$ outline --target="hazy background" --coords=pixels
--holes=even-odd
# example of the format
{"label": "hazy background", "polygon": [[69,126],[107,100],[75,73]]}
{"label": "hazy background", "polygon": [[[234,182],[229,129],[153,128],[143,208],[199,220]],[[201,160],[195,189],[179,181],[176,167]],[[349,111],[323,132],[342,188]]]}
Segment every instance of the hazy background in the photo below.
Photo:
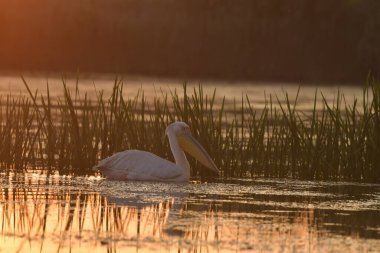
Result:
{"label": "hazy background", "polygon": [[343,82],[352,83],[364,81],[369,71],[378,76],[380,72],[380,0],[294,0],[290,1],[276,0],[11,0],[0,0],[0,71],[29,71],[125,73],[135,75],[188,78],[204,78],[234,80],[255,80],[305,82]]}

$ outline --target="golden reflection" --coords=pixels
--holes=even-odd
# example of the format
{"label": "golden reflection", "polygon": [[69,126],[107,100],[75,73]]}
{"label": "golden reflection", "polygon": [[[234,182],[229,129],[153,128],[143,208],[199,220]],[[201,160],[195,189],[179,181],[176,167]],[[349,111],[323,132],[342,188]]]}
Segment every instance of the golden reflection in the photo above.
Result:
{"label": "golden reflection", "polygon": [[170,198],[157,203],[137,208],[126,205],[116,204],[107,197],[84,185],[75,186],[70,179],[54,176],[27,175],[16,179],[12,176],[3,180],[0,190],[0,252],[151,252],[300,252],[309,252],[326,249],[348,250],[357,249],[370,252],[360,238],[352,237],[350,243],[342,244],[346,239],[319,229],[313,209],[286,215],[273,211],[258,212],[253,210],[249,212],[231,212],[214,202],[202,203],[190,197],[184,199]]}

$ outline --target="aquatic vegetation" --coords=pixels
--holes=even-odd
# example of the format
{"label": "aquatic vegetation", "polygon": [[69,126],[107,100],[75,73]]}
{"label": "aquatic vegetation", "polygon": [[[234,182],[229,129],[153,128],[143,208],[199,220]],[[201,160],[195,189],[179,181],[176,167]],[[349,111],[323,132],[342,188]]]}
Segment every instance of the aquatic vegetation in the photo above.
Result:
{"label": "aquatic vegetation", "polygon": [[[225,99],[217,100],[215,94],[205,94],[201,84],[189,93],[186,83],[180,91],[175,90],[168,94],[163,92],[150,101],[146,98],[142,89],[133,97],[123,97],[123,81],[116,78],[111,96],[106,98],[102,91],[98,91],[95,98],[79,92],[78,85],[74,90],[70,90],[63,79],[63,96],[51,98],[48,86],[47,92],[43,94],[31,90],[24,79],[29,96],[14,97],[10,95],[1,99],[0,114],[0,162],[5,171],[22,171],[33,168],[66,173],[83,174],[91,173],[91,167],[99,160],[119,151],[127,149],[139,149],[148,151],[168,159],[172,159],[168,143],[161,137],[167,125],[174,121],[183,121],[189,124],[195,136],[205,148],[221,170],[223,177],[287,177],[305,179],[367,181],[380,182],[380,84],[374,79],[369,77],[361,99],[355,99],[352,104],[346,102],[344,94],[338,93],[333,104],[329,104],[323,95],[316,91],[313,110],[308,113],[297,108],[297,98],[291,100],[285,90],[282,97],[268,95],[265,108],[257,110],[246,94],[228,106]],[[190,160],[194,176],[206,176],[198,163],[194,160]],[[317,106],[322,101],[322,109]]]}

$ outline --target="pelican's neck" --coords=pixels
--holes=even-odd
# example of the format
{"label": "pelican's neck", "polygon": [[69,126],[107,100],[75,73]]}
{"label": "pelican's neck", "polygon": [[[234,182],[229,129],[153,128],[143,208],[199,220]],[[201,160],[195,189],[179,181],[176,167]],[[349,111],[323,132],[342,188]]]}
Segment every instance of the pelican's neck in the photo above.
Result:
{"label": "pelican's neck", "polygon": [[175,160],[176,165],[178,165],[183,171],[184,175],[188,181],[189,177],[190,179],[190,166],[188,161],[183,150],[182,149],[179,144],[176,134],[169,131],[167,134],[168,136],[169,142],[171,149],[173,155]]}

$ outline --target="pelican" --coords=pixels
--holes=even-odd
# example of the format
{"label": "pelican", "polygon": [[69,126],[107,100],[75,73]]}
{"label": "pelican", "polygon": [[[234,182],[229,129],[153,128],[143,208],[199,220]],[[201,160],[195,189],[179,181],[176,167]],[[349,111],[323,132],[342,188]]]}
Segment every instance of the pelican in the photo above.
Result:
{"label": "pelican", "polygon": [[175,163],[166,160],[154,154],[145,151],[137,150],[128,150],[116,153],[113,155],[100,161],[97,165],[93,167],[93,170],[100,170],[108,179],[129,180],[167,181],[179,182],[188,181],[190,177],[190,166],[184,151],[191,155],[195,158],[207,168],[219,175],[219,170],[204,148],[201,145],[191,134],[189,126],[183,122],[173,122],[166,128],[165,133],[168,137],[171,150],[174,157]]}

